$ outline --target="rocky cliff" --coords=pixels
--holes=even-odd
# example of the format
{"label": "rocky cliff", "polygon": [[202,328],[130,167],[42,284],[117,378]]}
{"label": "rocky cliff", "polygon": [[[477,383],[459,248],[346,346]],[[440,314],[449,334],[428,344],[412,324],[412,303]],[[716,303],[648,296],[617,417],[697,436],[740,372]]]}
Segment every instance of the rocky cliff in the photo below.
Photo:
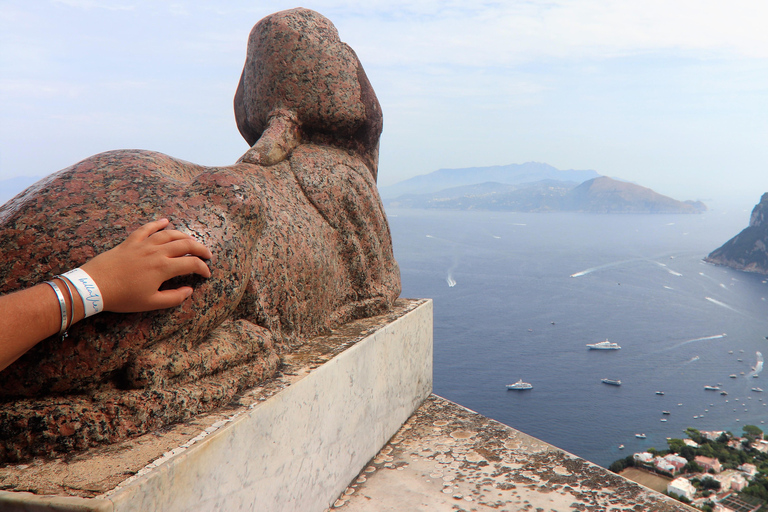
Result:
{"label": "rocky cliff", "polygon": [[722,265],[749,272],[768,274],[768,224],[768,193],[764,193],[760,201],[754,208],[751,215],[749,226],[706,257],[705,261],[715,264]]}

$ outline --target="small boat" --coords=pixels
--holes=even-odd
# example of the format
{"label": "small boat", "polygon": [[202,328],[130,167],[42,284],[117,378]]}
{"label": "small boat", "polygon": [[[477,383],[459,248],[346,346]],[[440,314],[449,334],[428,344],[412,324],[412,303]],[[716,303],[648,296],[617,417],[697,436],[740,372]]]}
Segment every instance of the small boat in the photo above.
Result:
{"label": "small boat", "polygon": [[521,378],[520,380],[519,380],[515,383],[506,385],[507,390],[529,390],[533,388],[532,384],[525,382],[523,382]]}
{"label": "small boat", "polygon": [[665,415],[670,415],[670,412],[668,411],[662,411],[662,414]]}
{"label": "small boat", "polygon": [[762,392],[764,391],[760,388],[758,387],[755,387],[751,388],[752,391],[757,392]]}
{"label": "small boat", "polygon": [[600,380],[602,382],[609,385],[619,386],[621,385],[621,381],[619,380],[610,379],[606,378],[604,378]]}
{"label": "small boat", "polygon": [[662,395],[662,397],[665,393],[662,391],[656,391],[655,394],[658,395]]}
{"label": "small boat", "polygon": [[635,437],[641,439],[646,439],[647,436],[643,433],[641,434],[635,434]]}
{"label": "small boat", "polygon": [[716,391],[720,389],[719,386],[707,385],[705,385],[704,388],[706,390],[711,390]]}
{"label": "small boat", "polygon": [[720,392],[720,395],[725,396],[729,394],[727,392],[723,390],[723,391]]}
{"label": "small boat", "polygon": [[622,444],[620,444],[618,448],[620,449],[618,450],[622,450],[626,447]]}
{"label": "small boat", "polygon": [[737,379],[737,375],[733,374],[729,375],[729,378],[735,379],[736,377]]}
{"label": "small boat", "polygon": [[622,348],[616,343],[611,342],[606,339],[606,340],[598,343],[590,344],[585,345],[591,350],[617,350]]}
{"label": "small boat", "polygon": [[660,421],[663,422],[667,422],[667,418],[661,418]]}

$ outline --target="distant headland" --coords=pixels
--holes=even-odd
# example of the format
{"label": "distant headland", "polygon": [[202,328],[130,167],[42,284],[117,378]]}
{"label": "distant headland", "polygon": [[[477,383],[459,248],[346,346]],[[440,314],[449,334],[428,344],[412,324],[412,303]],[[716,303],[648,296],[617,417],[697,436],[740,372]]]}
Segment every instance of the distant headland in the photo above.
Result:
{"label": "distant headland", "polygon": [[768,275],[768,193],[764,193],[760,201],[753,209],[748,227],[742,231],[719,248],[710,253],[704,260],[710,263],[727,266],[739,270]]}
{"label": "distant headland", "polygon": [[708,207],[699,201],[679,201],[657,193],[646,187],[600,175],[595,170],[559,170],[545,163],[530,162],[503,166],[444,169],[409,179],[390,186],[379,188],[386,205],[393,207],[462,210],[481,210],[531,212],[545,212],[564,211],[598,213],[703,213]]}

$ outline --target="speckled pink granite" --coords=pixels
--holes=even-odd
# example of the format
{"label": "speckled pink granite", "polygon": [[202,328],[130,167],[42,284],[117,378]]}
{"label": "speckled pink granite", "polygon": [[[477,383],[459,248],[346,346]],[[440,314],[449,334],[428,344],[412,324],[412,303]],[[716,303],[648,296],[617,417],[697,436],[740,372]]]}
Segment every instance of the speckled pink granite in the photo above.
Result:
{"label": "speckled pink granite", "polygon": [[378,138],[381,131],[381,110],[355,53],[339,40],[332,23],[318,14],[302,8],[267,16],[252,30],[245,67],[234,104],[239,128],[253,148],[234,166],[203,167],[154,152],[131,150],[107,152],[87,159],[42,180],[0,208],[0,294],[38,283],[78,265],[123,240],[134,229],[152,219],[170,217],[175,228],[194,235],[212,250],[212,278],[181,278],[196,288],[193,297],[174,309],[128,315],[102,313],[73,326],[67,339],[48,338],[0,374],[0,462],[79,449],[149,431],[230,402],[239,391],[279,372],[280,355],[308,338],[347,321],[377,314],[390,308],[400,291],[399,273],[393,254],[388,224],[376,188]]}

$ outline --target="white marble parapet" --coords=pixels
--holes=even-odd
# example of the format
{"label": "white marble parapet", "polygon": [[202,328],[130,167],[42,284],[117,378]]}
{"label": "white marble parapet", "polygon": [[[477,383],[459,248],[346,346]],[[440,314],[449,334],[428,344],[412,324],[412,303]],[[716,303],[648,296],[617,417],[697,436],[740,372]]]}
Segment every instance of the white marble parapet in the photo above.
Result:
{"label": "white marble parapet", "polygon": [[[432,304],[430,300],[411,301],[399,300],[394,314],[353,322],[332,334],[311,341],[301,351],[286,357],[282,377],[243,396],[238,407],[162,433],[154,433],[116,447],[107,448],[67,460],[42,461],[0,469],[0,482],[6,489],[44,491],[57,488],[59,495],[41,496],[24,492],[0,491],[0,511],[167,511],[321,511],[328,508],[358,473],[432,392]],[[178,444],[159,443],[152,436],[174,440]],[[137,453],[151,455],[137,466]],[[126,459],[125,452],[136,452]]]}

